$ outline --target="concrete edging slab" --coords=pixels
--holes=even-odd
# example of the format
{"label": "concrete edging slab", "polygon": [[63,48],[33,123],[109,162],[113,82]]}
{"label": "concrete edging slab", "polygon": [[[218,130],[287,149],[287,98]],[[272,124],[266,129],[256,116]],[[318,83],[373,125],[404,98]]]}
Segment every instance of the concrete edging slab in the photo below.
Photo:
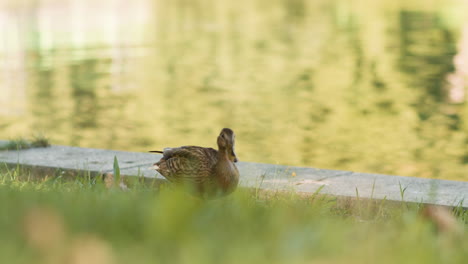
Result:
{"label": "concrete edging slab", "polygon": [[[423,203],[446,206],[468,208],[468,182],[373,174],[311,168],[244,162],[239,162],[238,166],[241,176],[240,187],[253,188],[259,188],[263,190],[294,191],[311,195],[317,192],[324,194],[340,197],[385,200],[401,202],[403,197],[403,202]],[[24,166],[41,175],[49,175],[56,171],[65,172],[73,177],[85,172],[91,175],[101,175],[112,172],[114,155],[118,159],[121,172],[123,176],[141,176],[148,180],[163,181],[164,178],[148,168],[160,158],[161,154],[156,154],[61,146],[21,150],[14,150],[0,151],[0,164],[4,164],[9,167]],[[5,141],[0,141],[0,145],[5,143]],[[402,198],[402,189],[404,193]]]}

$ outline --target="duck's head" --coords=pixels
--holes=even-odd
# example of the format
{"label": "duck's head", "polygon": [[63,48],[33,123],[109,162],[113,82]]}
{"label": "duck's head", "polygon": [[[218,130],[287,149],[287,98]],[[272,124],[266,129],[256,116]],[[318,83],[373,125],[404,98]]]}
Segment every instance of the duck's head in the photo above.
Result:
{"label": "duck's head", "polygon": [[234,162],[238,162],[237,157],[235,153],[235,135],[233,131],[231,129],[227,128],[223,128],[220,133],[220,134],[217,139],[217,143],[219,148],[221,149],[225,149],[227,153],[230,160]]}

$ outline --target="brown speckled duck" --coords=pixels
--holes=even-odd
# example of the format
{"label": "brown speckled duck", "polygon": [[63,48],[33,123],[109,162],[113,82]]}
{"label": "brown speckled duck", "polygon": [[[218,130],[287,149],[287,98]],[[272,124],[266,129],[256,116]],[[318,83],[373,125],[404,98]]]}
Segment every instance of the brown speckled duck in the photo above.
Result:
{"label": "brown speckled duck", "polygon": [[229,194],[235,190],[239,181],[239,172],[235,164],[237,157],[235,153],[235,134],[230,128],[223,128],[220,133],[217,139],[218,150],[195,146],[185,146],[174,148],[166,148],[162,151],[150,151],[164,154],[158,162],[153,165],[154,169],[171,182],[189,187],[197,195],[210,198]]}

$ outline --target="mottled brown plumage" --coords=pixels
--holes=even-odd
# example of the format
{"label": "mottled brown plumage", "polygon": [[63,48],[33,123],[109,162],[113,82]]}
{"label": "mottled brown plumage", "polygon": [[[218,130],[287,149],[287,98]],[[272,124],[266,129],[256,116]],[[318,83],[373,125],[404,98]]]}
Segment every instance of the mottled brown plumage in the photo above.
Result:
{"label": "mottled brown plumage", "polygon": [[218,150],[195,146],[184,146],[176,148],[165,148],[164,151],[151,151],[160,153],[164,156],[154,165],[154,169],[171,182],[188,187],[198,195],[205,197],[212,197],[226,195],[235,190],[239,181],[239,173],[235,163],[237,160],[234,147],[235,143],[235,136],[233,130],[224,127],[217,138]]}

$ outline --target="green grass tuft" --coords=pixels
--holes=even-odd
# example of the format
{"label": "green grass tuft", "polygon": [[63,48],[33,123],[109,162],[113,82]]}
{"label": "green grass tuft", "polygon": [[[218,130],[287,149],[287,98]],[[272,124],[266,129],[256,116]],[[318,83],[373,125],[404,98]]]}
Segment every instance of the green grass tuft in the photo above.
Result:
{"label": "green grass tuft", "polygon": [[38,136],[34,136],[30,144],[32,148],[48,147],[50,146],[50,142],[49,142],[48,138],[45,137],[41,135],[36,135]]}
{"label": "green grass tuft", "polygon": [[20,150],[34,148],[49,147],[50,145],[49,140],[43,136],[36,136],[31,139],[33,140],[28,140],[21,138],[16,139],[8,141],[7,143],[2,146],[0,146],[0,150]]}

